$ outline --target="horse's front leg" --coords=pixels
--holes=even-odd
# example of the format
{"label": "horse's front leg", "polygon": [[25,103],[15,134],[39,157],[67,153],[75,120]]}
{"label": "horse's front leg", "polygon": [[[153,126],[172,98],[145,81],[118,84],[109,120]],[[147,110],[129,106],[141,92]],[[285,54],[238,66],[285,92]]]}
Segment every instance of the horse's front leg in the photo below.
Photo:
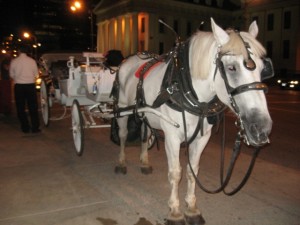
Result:
{"label": "horse's front leg", "polygon": [[173,134],[167,135],[165,132],[165,146],[168,162],[168,176],[169,182],[171,186],[171,194],[168,203],[170,210],[167,220],[167,225],[184,225],[185,223],[183,215],[180,210],[180,203],[179,199],[178,190],[179,185],[182,175],[182,169],[180,165],[179,155],[180,149],[180,142],[178,138],[174,138]]}
{"label": "horse's front leg", "polygon": [[[201,214],[201,213],[196,204],[195,187],[195,179],[191,171],[191,169],[189,165],[187,165],[187,171],[186,175],[187,179],[187,191],[185,199],[187,206],[187,208],[185,212],[185,216],[187,224],[196,225],[200,225],[205,223],[205,222]],[[198,175],[200,157],[210,137],[212,131],[208,131],[203,137],[198,138],[191,143],[189,147],[189,157],[188,155],[191,165],[192,169],[197,177],[197,173]]]}
{"label": "horse's front leg", "polygon": [[[149,128],[145,128],[147,129],[147,137],[145,142],[143,141],[142,141],[141,146],[141,152],[140,156],[141,166],[141,172],[144,174],[151,174],[153,170],[151,165],[149,164],[148,147],[148,139],[150,136],[151,132]],[[143,125],[141,127],[142,131],[141,129],[142,140],[143,140],[145,130],[144,127],[144,122]]]}
{"label": "horse's front leg", "polygon": [[119,173],[126,174],[127,172],[126,161],[125,150],[125,146],[127,138],[128,132],[127,126],[128,118],[127,116],[116,119],[118,120],[119,131],[120,145],[120,149],[118,161],[118,165],[115,168],[115,173]]}

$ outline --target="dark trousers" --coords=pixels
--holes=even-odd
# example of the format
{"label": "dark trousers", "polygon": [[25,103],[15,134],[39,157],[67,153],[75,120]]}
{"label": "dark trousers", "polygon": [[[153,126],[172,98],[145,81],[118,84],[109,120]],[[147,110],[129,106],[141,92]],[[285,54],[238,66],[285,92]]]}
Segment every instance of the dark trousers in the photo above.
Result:
{"label": "dark trousers", "polygon": [[[38,130],[39,128],[39,119],[38,110],[37,93],[35,88],[35,84],[34,83],[32,84],[15,84],[14,92],[16,105],[17,113],[18,118],[21,124],[21,130],[24,132],[29,132],[30,130],[33,132]],[[31,123],[29,123],[28,116],[26,112],[26,105],[28,108]]]}
{"label": "dark trousers", "polygon": [[12,96],[11,89],[11,82],[12,81],[3,79],[1,80],[0,81],[0,113],[3,113],[8,115],[11,114],[12,110],[12,99],[11,94]]}

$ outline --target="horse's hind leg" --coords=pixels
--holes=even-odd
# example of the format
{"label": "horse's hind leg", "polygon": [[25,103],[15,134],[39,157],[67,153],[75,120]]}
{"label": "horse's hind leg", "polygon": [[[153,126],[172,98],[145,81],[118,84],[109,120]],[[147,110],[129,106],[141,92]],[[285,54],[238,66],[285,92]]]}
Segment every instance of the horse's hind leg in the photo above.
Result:
{"label": "horse's hind leg", "polygon": [[[151,174],[153,170],[151,165],[149,164],[148,149],[148,139],[151,133],[149,128],[147,128],[147,138],[145,142],[142,141],[141,146],[141,152],[140,156],[141,166],[141,172],[144,174]],[[141,128],[142,130],[141,135],[144,136],[144,123]]]}
{"label": "horse's hind leg", "polygon": [[115,173],[119,173],[126,174],[127,172],[126,161],[125,150],[125,146],[127,138],[128,132],[127,125],[128,117],[126,116],[117,119],[119,128],[120,147],[119,157],[118,160],[118,164],[115,168]]}

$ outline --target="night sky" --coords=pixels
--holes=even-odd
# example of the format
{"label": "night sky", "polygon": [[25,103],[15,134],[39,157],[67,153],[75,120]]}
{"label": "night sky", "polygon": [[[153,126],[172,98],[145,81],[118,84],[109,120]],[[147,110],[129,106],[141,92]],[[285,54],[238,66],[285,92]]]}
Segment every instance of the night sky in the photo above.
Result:
{"label": "night sky", "polygon": [[[88,10],[74,14],[69,9],[69,1],[65,0],[0,0],[0,11],[1,15],[0,28],[0,37],[3,42],[3,38],[13,34],[20,37],[24,31],[28,31],[36,36],[40,42],[47,42],[50,48],[76,48],[76,46],[81,49],[86,49],[90,41],[90,23]],[[86,4],[92,4],[92,0],[85,0]],[[94,6],[100,0],[95,0],[93,4]],[[53,46],[55,41],[59,46]],[[78,45],[83,45],[79,47]]]}
{"label": "night sky", "polygon": [[[69,5],[73,0],[0,0],[0,11],[1,15],[0,24],[0,38],[3,42],[3,38],[13,34],[20,37],[25,30],[33,34],[43,43],[47,42],[48,48],[52,49],[59,48],[67,48],[65,49],[73,48],[86,49],[90,42],[90,24],[89,15],[87,11],[75,14],[70,12]],[[101,1],[99,0],[81,0],[91,8],[92,8]],[[232,0],[224,0],[224,6],[231,7],[236,7],[236,5],[232,4]],[[205,0],[200,0],[200,4],[205,4]],[[181,0],[191,3],[194,2],[190,0]],[[213,1],[215,5],[217,3]],[[45,51],[50,49],[44,49]]]}

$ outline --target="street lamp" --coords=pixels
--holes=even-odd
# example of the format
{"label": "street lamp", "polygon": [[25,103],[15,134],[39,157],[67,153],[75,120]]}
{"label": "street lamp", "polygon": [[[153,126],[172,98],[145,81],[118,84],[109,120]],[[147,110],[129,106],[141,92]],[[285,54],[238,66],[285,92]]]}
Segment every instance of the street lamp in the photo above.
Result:
{"label": "street lamp", "polygon": [[32,38],[34,41],[32,45],[31,45],[34,50],[35,54],[35,58],[37,61],[37,48],[41,46],[41,44],[39,43],[37,43],[37,39],[35,35],[31,34],[28,32],[24,32],[23,35],[23,37],[29,40]]}
{"label": "street lamp", "polygon": [[78,1],[76,1],[73,3],[74,4],[70,6],[71,11],[75,12],[80,9],[81,9],[81,3]]}
{"label": "street lamp", "polygon": [[[94,24],[93,19],[93,14],[92,9],[88,8],[88,13],[90,21],[90,37],[91,51],[94,51],[94,35],[93,22]],[[82,3],[79,1],[75,1],[71,4],[70,9],[71,11],[75,13],[78,11],[82,10]]]}

